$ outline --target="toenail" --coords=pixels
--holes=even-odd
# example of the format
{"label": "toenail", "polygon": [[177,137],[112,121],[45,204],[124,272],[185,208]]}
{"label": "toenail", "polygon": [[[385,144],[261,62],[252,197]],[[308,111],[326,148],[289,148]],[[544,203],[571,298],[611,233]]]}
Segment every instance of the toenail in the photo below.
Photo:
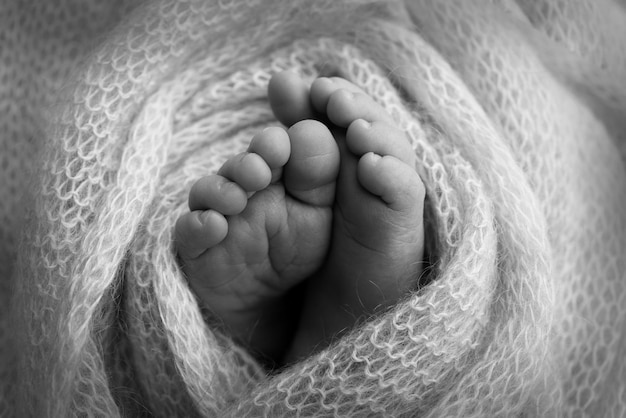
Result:
{"label": "toenail", "polygon": [[356,93],[350,92],[349,90],[345,89],[340,89],[344,94],[345,98],[349,100],[354,100],[356,96]]}
{"label": "toenail", "polygon": [[203,211],[199,216],[200,220],[203,225],[206,225],[207,223],[213,215],[211,211],[209,210],[205,210],[207,211]]}
{"label": "toenail", "polygon": [[235,183],[227,180],[218,185],[218,190],[221,192],[226,192],[232,190]]}
{"label": "toenail", "polygon": [[382,156],[373,152],[368,152],[366,155],[373,161],[371,162],[377,163],[382,157]]}
{"label": "toenail", "polygon": [[363,119],[358,119],[353,122],[354,123],[358,123],[364,129],[370,129],[372,125],[371,124],[371,123]]}

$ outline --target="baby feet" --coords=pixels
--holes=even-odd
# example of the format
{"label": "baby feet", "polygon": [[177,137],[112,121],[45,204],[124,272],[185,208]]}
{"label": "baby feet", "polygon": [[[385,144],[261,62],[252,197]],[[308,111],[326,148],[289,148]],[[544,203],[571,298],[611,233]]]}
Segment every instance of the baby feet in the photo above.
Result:
{"label": "baby feet", "polygon": [[[291,336],[297,318],[289,314],[290,301],[286,299],[286,292],[316,271],[323,262],[328,249],[336,178],[339,168],[339,149],[328,128],[319,122],[308,120],[294,124],[287,132],[281,128],[269,128],[254,136],[247,151],[228,160],[215,175],[202,178],[192,187],[189,197],[190,212],[179,219],[176,226],[176,242],[182,266],[191,286],[205,306],[217,317],[234,337],[265,356],[275,360],[281,356]],[[291,327],[283,322],[294,319]]]}
{"label": "baby feet", "polygon": [[[329,252],[320,269],[308,282],[307,293],[301,320],[287,358],[288,362],[309,353],[314,347],[325,344],[331,338],[352,327],[358,320],[393,305],[415,285],[422,268],[424,240],[423,217],[424,187],[415,170],[415,155],[403,132],[396,127],[390,115],[359,88],[342,78],[318,78],[310,88],[293,73],[285,72],[275,76],[270,83],[269,99],[277,118],[286,124],[297,122],[299,118],[323,115],[332,123],[334,135],[340,149],[341,159],[333,208],[333,226]],[[308,92],[311,100],[303,100]]]}
{"label": "baby feet", "polygon": [[[306,355],[359,320],[393,304],[414,286],[420,273],[423,248],[423,186],[415,170],[414,154],[403,133],[384,110],[352,83],[340,78],[320,78],[309,87],[296,74],[285,72],[275,76],[270,83],[269,99],[276,116],[290,129],[270,128],[254,136],[247,152],[229,159],[217,174],[200,179],[192,188],[189,199],[190,212],[179,219],[176,226],[176,244],[182,267],[199,299],[234,337],[270,358],[290,361]],[[298,322],[288,320],[298,318],[298,300],[292,290],[306,280],[306,291]],[[330,131],[324,124],[310,119],[319,117],[329,120]]]}

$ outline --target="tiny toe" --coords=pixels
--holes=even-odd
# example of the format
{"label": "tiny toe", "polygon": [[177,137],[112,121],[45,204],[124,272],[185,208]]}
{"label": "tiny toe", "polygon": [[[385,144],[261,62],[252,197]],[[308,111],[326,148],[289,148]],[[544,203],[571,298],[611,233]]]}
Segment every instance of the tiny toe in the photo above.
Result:
{"label": "tiny toe", "polygon": [[279,121],[287,126],[291,126],[297,122],[306,119],[313,118],[315,113],[311,105],[309,91],[309,87],[300,76],[291,71],[284,71],[274,75],[271,79],[268,86],[268,97],[272,110]]}
{"label": "tiny toe", "polygon": [[418,210],[422,213],[425,193],[424,186],[419,176],[413,168],[392,156],[382,156],[372,153],[366,153],[359,161],[357,169],[357,176],[360,183],[366,190],[382,199],[394,211]]}
{"label": "tiny toe", "polygon": [[331,133],[325,125],[317,121],[311,120],[305,120],[293,125],[288,131],[291,143],[291,156],[285,167],[284,181],[286,190],[293,196],[308,204],[324,206],[330,205],[334,199],[335,183],[339,171],[340,159],[339,149],[335,140]]}
{"label": "tiny toe", "polygon": [[350,124],[346,133],[346,141],[349,151],[356,155],[361,156],[369,152],[381,155],[389,155],[397,158],[411,166],[415,166],[415,154],[407,138],[405,133],[394,124],[390,124],[382,121],[368,122],[363,119],[357,119]]}
{"label": "tiny toe", "polygon": [[178,254],[183,259],[193,259],[198,257],[208,249],[220,243],[226,237],[228,230],[228,225],[226,220],[223,215],[213,210],[205,211],[192,211],[180,217],[177,221],[175,228],[175,242]]}
{"label": "tiny toe", "polygon": [[369,122],[382,121],[393,125],[393,120],[383,107],[376,102],[367,94],[360,92],[351,92],[344,89],[340,89],[333,93],[329,98],[326,110],[329,119],[335,124],[346,129],[355,119],[363,119]]}
{"label": "tiny toe", "polygon": [[376,121],[384,121],[390,123],[394,122],[390,115],[386,112],[384,108],[375,101],[359,87],[347,80],[340,77],[336,77],[328,78],[322,77],[315,80],[311,87],[311,101],[314,109],[321,113],[327,114],[330,121],[340,127],[347,128],[350,123],[356,119],[364,119],[371,122]]}
{"label": "tiny toe", "polygon": [[290,142],[288,134],[284,129],[277,127],[269,127],[255,135],[252,139],[247,152],[258,154],[263,159],[271,169],[280,168],[286,164],[290,155]]}
{"label": "tiny toe", "polygon": [[252,192],[261,190],[265,188],[270,184],[272,177],[271,169],[263,158],[257,154],[245,152],[237,155],[227,160],[218,172],[218,174],[236,183],[247,192]]}
{"label": "tiny toe", "polygon": [[225,215],[235,215],[241,213],[245,208],[247,204],[247,192],[235,183],[220,175],[211,175],[199,179],[192,187],[189,196],[189,207],[191,211],[213,209]]}
{"label": "tiny toe", "polygon": [[345,79],[340,77],[318,77],[312,84],[310,90],[311,103],[315,110],[321,113],[325,113],[326,111],[329,100],[332,94],[338,90],[343,89],[352,93],[364,93],[362,89]]}

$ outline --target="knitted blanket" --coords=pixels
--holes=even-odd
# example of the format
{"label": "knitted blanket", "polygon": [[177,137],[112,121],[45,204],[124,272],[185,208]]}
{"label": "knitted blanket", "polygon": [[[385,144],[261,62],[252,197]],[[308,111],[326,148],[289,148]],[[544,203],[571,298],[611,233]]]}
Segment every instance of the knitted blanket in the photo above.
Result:
{"label": "knitted blanket", "polygon": [[[0,299],[1,416],[203,416],[210,417],[307,416],[384,417],[495,416],[626,416],[626,112],[626,6],[623,0],[479,0],[473,1],[275,0],[38,1],[3,0],[0,16],[0,151]],[[391,309],[366,321],[319,353],[283,369],[268,374],[248,352],[206,322],[175,260],[172,238],[174,221],[185,211],[188,188],[198,177],[214,172],[227,157],[244,149],[253,132],[276,123],[265,96],[270,75],[289,68],[311,81],[320,74],[338,74],[356,83],[387,109],[412,142],[427,191],[427,238],[432,264],[419,286]]]}

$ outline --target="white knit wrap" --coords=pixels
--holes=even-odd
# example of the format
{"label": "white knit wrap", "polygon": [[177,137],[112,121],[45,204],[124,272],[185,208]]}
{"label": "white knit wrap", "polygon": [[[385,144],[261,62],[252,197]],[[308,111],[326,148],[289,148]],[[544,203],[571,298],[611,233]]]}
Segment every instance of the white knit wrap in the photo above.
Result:
{"label": "white knit wrap", "polygon": [[[485,0],[465,1],[271,0],[39,1],[3,0],[0,16],[0,151],[0,291],[1,416],[225,416],[466,417],[525,416],[626,416],[626,8],[623,0]],[[320,74],[340,74],[360,86],[386,108],[411,140],[427,190],[427,228],[434,261],[427,283],[385,313],[370,320],[318,354],[268,376],[245,350],[206,323],[175,259],[171,236],[176,218],[185,212],[188,189],[197,178],[215,171],[228,156],[244,149],[253,133],[276,122],[265,95],[271,74],[290,68],[310,81]]]}

